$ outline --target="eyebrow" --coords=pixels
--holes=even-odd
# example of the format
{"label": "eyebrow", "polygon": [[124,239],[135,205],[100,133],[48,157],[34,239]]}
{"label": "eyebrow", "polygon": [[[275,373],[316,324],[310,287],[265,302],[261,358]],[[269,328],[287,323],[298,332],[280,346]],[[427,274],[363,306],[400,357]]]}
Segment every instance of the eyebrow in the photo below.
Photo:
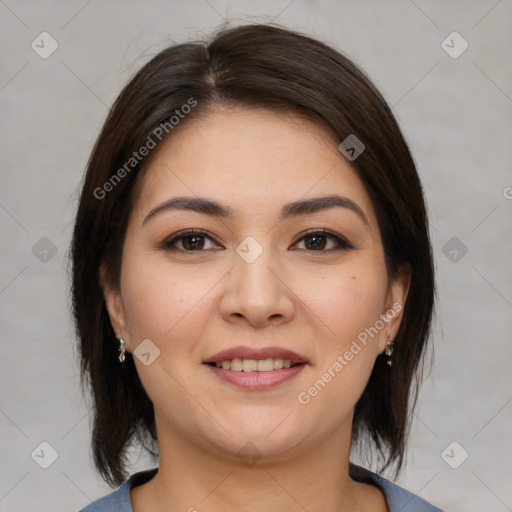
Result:
{"label": "eyebrow", "polygon": [[[327,196],[295,201],[290,203],[286,203],[282,208],[279,218],[280,221],[290,218],[313,213],[337,207],[348,209],[354,213],[369,227],[368,220],[360,206],[349,198],[338,195]],[[177,197],[166,201],[154,207],[143,220],[143,225],[156,216],[165,212],[176,210],[190,210],[202,214],[220,218],[230,218],[234,217],[234,211],[230,207],[209,199],[201,197]]]}

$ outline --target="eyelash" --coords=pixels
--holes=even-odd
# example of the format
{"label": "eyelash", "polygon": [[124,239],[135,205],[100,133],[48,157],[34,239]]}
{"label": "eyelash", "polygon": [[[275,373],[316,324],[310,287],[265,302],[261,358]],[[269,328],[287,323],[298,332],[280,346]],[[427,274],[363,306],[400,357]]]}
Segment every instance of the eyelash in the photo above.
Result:
{"label": "eyelash", "polygon": [[[315,250],[300,249],[311,253],[316,252],[329,252],[337,250],[348,250],[355,249],[355,247],[342,237],[326,229],[312,229],[303,233],[299,239],[294,244],[294,245],[311,235],[322,235],[335,241],[338,247],[334,249],[320,250],[315,251]],[[203,236],[215,242],[215,240],[204,231],[197,229],[191,229],[175,234],[170,238],[165,240],[160,246],[160,248],[170,251],[177,251],[189,253],[196,252],[205,252],[205,250],[193,250],[179,249],[174,246],[177,242],[185,238],[193,236]]]}

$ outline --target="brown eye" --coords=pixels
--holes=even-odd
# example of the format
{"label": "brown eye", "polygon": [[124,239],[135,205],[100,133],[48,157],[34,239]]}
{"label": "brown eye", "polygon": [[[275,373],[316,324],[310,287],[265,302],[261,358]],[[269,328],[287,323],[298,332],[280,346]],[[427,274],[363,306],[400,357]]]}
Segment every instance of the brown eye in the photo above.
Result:
{"label": "brown eye", "polygon": [[325,230],[317,230],[306,233],[296,244],[296,245],[304,241],[304,249],[308,251],[326,252],[332,250],[350,249],[354,247],[340,236]]}
{"label": "brown eye", "polygon": [[[206,250],[210,250],[216,246],[218,246],[211,237],[205,234],[205,232],[198,230],[189,230],[172,236],[171,238],[163,242],[161,247],[167,250],[173,250],[187,252],[200,252]],[[208,242],[212,243],[208,247]]]}

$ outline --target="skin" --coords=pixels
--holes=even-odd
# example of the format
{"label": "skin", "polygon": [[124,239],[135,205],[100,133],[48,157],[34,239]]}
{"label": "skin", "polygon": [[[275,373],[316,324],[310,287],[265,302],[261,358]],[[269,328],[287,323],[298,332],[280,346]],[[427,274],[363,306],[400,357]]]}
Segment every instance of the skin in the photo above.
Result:
{"label": "skin", "polygon": [[[385,349],[387,331],[394,340],[401,320],[401,311],[305,406],[298,402],[297,395],[311,387],[361,333],[396,304],[404,305],[410,280],[405,270],[392,281],[387,277],[381,238],[373,205],[364,185],[337,148],[337,142],[328,130],[306,119],[262,110],[218,110],[206,117],[184,122],[156,149],[140,181],[124,244],[120,288],[103,285],[107,306],[116,335],[125,339],[127,351],[133,352],[142,341],[149,338],[161,353],[148,367],[134,357],[139,376],[154,405],[160,455],[159,471],[152,480],[131,490],[131,499],[134,512],[193,510],[213,512],[229,510],[250,511],[388,511],[383,494],[377,487],[353,481],[348,474],[353,408],[365,388],[377,356]],[[220,380],[202,361],[217,352],[240,344],[256,348],[278,346],[294,350],[310,362],[292,379],[265,391],[245,390]],[[337,207],[279,221],[279,211],[286,202],[339,194],[357,203],[367,220],[367,224],[350,209]],[[232,208],[234,217],[221,219],[188,210],[169,210],[142,221],[154,207],[176,196],[202,196]],[[190,238],[174,243],[174,251],[160,246],[175,233],[190,228],[205,230],[211,238],[199,238],[199,249],[190,250]],[[347,239],[355,248],[339,248],[334,238],[320,238],[320,250],[304,234],[305,230],[325,228]],[[235,250],[248,235],[254,238],[264,251],[253,263],[247,263]],[[261,456],[253,466],[244,465],[236,454],[250,441]]]}

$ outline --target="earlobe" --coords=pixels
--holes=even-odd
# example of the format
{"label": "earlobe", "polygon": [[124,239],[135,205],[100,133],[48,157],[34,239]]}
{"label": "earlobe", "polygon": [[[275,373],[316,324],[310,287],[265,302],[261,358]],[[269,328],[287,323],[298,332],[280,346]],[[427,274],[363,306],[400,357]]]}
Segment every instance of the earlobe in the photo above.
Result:
{"label": "earlobe", "polygon": [[117,338],[125,338],[126,334],[125,327],[126,325],[123,307],[119,290],[108,282],[106,278],[106,271],[104,265],[100,264],[99,283],[102,289],[105,302],[111,325]]}

